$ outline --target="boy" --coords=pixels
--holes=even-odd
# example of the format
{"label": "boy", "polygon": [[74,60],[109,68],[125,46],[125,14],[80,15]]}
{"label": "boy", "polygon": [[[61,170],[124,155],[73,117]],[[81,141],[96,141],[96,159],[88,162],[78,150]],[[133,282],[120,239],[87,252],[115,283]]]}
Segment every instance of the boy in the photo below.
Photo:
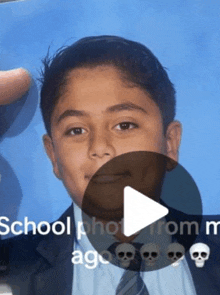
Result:
{"label": "boy", "polygon": [[[65,222],[67,216],[72,216],[74,211],[73,227],[80,219],[80,208],[85,190],[92,177],[101,166],[117,156],[130,152],[139,151],[146,151],[159,153],[177,161],[181,134],[181,124],[174,120],[175,114],[175,90],[166,72],[154,55],[144,45],[121,38],[112,36],[101,36],[84,38],[70,46],[59,51],[53,59],[45,58],[41,95],[41,109],[47,133],[43,138],[45,147],[53,166],[54,174],[62,181],[75,204],[64,213],[60,220]],[[124,271],[112,265],[98,267],[93,270],[88,270],[79,265],[71,263],[71,254],[73,249],[88,249],[88,242],[77,239],[73,229],[73,236],[62,235],[58,236],[51,234],[44,236],[21,236],[9,242],[10,256],[10,269],[8,275],[3,276],[3,281],[10,284],[16,294],[135,294],[128,291],[119,293],[118,285]],[[169,267],[155,272],[144,273],[143,280],[144,284],[139,294],[202,294],[204,289],[197,286],[198,280],[192,279],[189,268],[186,262],[183,267],[175,271]],[[217,289],[213,287],[212,294],[217,294]],[[210,293],[211,284],[206,284]],[[171,280],[175,274],[175,283]]]}
{"label": "boy", "polygon": [[150,151],[164,154],[177,161],[181,132],[180,122],[174,121],[175,109],[175,91],[165,71],[153,55],[141,45],[114,37],[98,37],[96,38],[87,38],[79,41],[60,53],[52,62],[45,60],[45,71],[41,94],[41,108],[47,133],[44,137],[44,143],[48,155],[52,162],[55,175],[62,180],[70,195],[75,202],[80,206],[85,189],[94,173],[105,163],[118,155],[133,151]]}

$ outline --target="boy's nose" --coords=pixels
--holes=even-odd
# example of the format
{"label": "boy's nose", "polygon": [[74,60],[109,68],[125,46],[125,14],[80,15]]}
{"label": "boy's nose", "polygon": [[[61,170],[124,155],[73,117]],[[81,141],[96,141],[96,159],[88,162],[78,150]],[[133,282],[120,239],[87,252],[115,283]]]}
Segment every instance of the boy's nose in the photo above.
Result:
{"label": "boy's nose", "polygon": [[114,157],[115,157],[115,150],[112,144],[110,139],[107,135],[105,136],[98,134],[91,140],[89,151],[89,157],[93,159],[99,159],[106,158],[109,160]]}

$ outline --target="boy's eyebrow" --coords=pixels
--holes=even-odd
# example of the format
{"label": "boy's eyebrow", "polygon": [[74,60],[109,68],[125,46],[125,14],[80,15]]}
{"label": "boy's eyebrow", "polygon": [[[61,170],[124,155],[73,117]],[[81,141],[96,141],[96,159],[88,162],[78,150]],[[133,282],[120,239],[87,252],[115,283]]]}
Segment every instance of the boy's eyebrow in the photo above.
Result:
{"label": "boy's eyebrow", "polygon": [[147,114],[147,111],[143,108],[137,105],[130,102],[126,103],[123,103],[112,106],[108,108],[107,108],[106,112],[111,112],[109,113],[116,112],[127,110],[137,110],[142,112],[146,114]]}
{"label": "boy's eyebrow", "polygon": [[[106,111],[108,113],[118,112],[126,110],[137,110],[147,114],[147,111],[141,107],[137,105],[130,102],[126,103],[123,103],[112,106],[107,108]],[[79,117],[84,116],[88,117],[89,115],[88,113],[82,110],[76,110],[70,109],[72,110],[67,110],[62,113],[59,117],[57,121],[57,124],[62,120],[67,117],[71,117],[71,116],[75,117]]]}
{"label": "boy's eyebrow", "polygon": [[57,121],[57,124],[62,120],[67,117],[72,116],[78,117],[81,116],[88,116],[88,115],[85,111],[75,110],[66,110],[66,111],[62,113],[59,117]]}

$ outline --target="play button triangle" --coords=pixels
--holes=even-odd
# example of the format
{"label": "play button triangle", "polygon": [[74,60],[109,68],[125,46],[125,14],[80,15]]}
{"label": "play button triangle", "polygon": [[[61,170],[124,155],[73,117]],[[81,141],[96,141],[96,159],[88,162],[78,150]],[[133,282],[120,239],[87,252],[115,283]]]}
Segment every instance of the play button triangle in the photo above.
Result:
{"label": "play button triangle", "polygon": [[124,222],[123,231],[124,235],[128,237],[136,233],[144,228],[160,219],[165,216],[169,213],[168,209],[157,202],[154,201],[148,197],[129,186],[124,187]]}

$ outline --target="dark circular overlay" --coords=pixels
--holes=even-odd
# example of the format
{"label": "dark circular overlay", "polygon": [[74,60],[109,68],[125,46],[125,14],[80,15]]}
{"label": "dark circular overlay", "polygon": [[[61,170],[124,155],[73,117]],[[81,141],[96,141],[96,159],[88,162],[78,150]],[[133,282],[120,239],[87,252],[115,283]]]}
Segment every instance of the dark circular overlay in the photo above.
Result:
{"label": "dark circular overlay", "polygon": [[[106,260],[122,268],[137,271],[148,271],[157,270],[172,264],[173,267],[178,267],[182,260],[185,254],[193,244],[199,232],[202,218],[202,204],[199,191],[193,179],[190,175],[181,165],[170,158],[161,154],[143,151],[127,153],[114,158],[102,166],[95,174],[90,181],[85,192],[82,204],[82,214],[84,229],[90,242],[100,255]],[[123,233],[123,209],[124,189],[127,185],[169,209],[169,214],[130,237],[126,237]]]}

